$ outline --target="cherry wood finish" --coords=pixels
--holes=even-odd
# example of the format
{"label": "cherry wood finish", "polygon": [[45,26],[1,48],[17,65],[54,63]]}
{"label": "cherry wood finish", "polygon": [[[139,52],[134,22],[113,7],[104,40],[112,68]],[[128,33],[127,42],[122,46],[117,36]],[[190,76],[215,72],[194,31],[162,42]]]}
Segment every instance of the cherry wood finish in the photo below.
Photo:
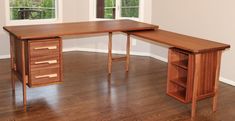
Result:
{"label": "cherry wood finish", "polygon": [[[44,40],[38,40],[30,41],[20,41],[15,37],[11,35],[10,37],[11,51],[11,71],[12,69],[11,77],[13,92],[15,91],[15,80],[17,79],[21,81],[22,83],[23,95],[23,99],[24,109],[26,112],[27,106],[27,85],[30,87],[40,86],[44,86],[49,84],[53,84],[62,81],[63,74],[62,69],[62,48],[61,41],[63,41],[59,38],[50,39]],[[52,47],[56,46],[56,49],[52,49],[52,50],[46,48],[54,46]],[[51,74],[56,74],[56,76],[54,76],[50,77]],[[56,59],[56,63],[54,63],[55,61]],[[47,47],[45,48],[42,47]],[[45,61],[50,61],[48,62]],[[47,76],[44,75],[49,75]]]}
{"label": "cherry wood finish", "polygon": [[194,64],[195,62],[194,67],[195,65],[194,75],[195,75],[193,79],[193,93],[192,98],[191,117],[194,118],[195,118],[196,114],[196,110],[197,102],[199,86],[200,77],[202,73],[200,73],[201,65],[200,66],[201,62],[201,56],[200,54],[196,54],[195,56],[195,60]]}
{"label": "cherry wood finish", "polygon": [[126,63],[125,67],[125,71],[127,72],[129,71],[130,55],[130,34],[127,33],[127,37],[126,50],[126,55],[123,57],[113,57],[112,54],[112,32],[110,32],[109,35],[108,50],[108,73],[111,74],[112,72],[112,63],[116,61],[125,61]]}
{"label": "cherry wood finish", "polygon": [[14,41],[15,43],[14,39],[15,41],[15,37],[11,35],[10,36],[10,50],[11,62],[11,66],[10,64],[11,68],[11,78],[12,82],[11,80],[12,84],[12,89],[14,93],[15,89],[15,78],[14,80],[15,77],[14,72],[16,71],[15,58],[15,53],[14,55],[15,51],[15,47],[13,46],[15,46]]}
{"label": "cherry wood finish", "polygon": [[23,96],[23,100],[24,110],[26,111],[27,98],[26,91],[26,84],[28,80],[28,77],[26,73],[27,66],[26,64],[25,53],[26,44],[25,46],[25,41],[17,41],[17,38],[15,36],[11,35],[10,36],[10,46],[11,64],[11,79],[13,95],[15,92],[15,78],[18,78],[22,83],[22,87],[23,93],[22,91]]}
{"label": "cherry wood finish", "polygon": [[170,48],[169,51],[168,73],[167,94],[184,103],[187,103],[192,102],[192,112],[191,116],[195,118],[196,110],[196,101],[201,100],[209,97],[213,97],[213,111],[216,111],[217,104],[218,88],[219,74],[221,55],[222,51],[215,51],[200,53],[196,54],[185,51],[180,50],[176,48]]}
{"label": "cherry wood finish", "polygon": [[[182,102],[187,103],[192,102],[191,116],[195,118],[197,103],[197,101],[209,97],[213,97],[213,111],[215,111],[217,107],[216,106],[218,94],[218,81],[221,55],[221,51],[231,46],[229,45],[220,43],[188,36],[162,30],[157,30],[158,26],[156,26],[129,20],[115,20],[111,21],[107,21],[85,22],[42,25],[18,26],[4,27],[4,29],[10,33],[11,39],[11,51],[12,85],[14,91],[14,74],[23,82],[23,97],[24,107],[26,107],[26,83],[29,87],[61,82],[63,77],[62,68],[62,46],[61,39],[57,42],[53,41],[60,36],[87,34],[109,32],[108,57],[108,73],[111,74],[112,70],[112,62],[126,60],[126,71],[129,71],[130,47],[130,35],[133,35],[175,47],[180,54],[172,54],[175,52],[171,51],[169,58],[168,71],[167,92],[169,95],[174,97]],[[126,57],[112,58],[112,33],[119,31],[127,33]],[[139,31],[141,30],[147,30],[145,31]],[[47,51],[52,49],[53,51]],[[50,56],[47,56],[49,52]]]}
{"label": "cherry wood finish", "polygon": [[223,50],[227,48],[230,48],[230,45],[216,42],[203,39],[189,36],[176,33],[167,31],[159,29],[155,31],[146,31],[132,32],[129,34],[139,37],[151,40],[152,41],[165,44],[171,46],[184,50],[195,53],[199,53],[209,51],[219,50]]}
{"label": "cherry wood finish", "polygon": [[172,49],[169,49],[168,57],[169,55],[168,62],[168,75],[167,82],[168,80],[167,90],[167,94],[171,96],[184,103],[188,103],[192,100],[190,99],[192,95],[193,94],[188,94],[190,89],[192,89],[192,87],[190,77],[190,72],[194,70],[192,68],[188,68],[191,66],[191,62],[189,62],[189,58],[191,58],[188,53],[185,52],[175,48],[171,48]]}
{"label": "cherry wood finish", "polygon": [[112,70],[112,34],[110,31],[109,36],[108,49],[108,73],[111,74]]}
{"label": "cherry wood finish", "polygon": [[153,31],[148,31],[130,32],[130,34],[139,37],[151,40],[152,41],[169,45],[175,47],[169,50],[168,61],[169,61],[168,66],[167,94],[184,103],[192,102],[191,115],[193,119],[196,115],[197,100],[198,101],[209,97],[213,97],[213,111],[215,112],[217,107],[218,87],[219,74],[221,55],[222,51],[226,49],[226,48],[230,48],[230,45],[225,44],[202,39],[180,34],[158,29],[159,30]]}
{"label": "cherry wood finish", "polygon": [[147,30],[151,30],[156,29],[159,27],[157,26],[148,24],[130,20],[111,20],[109,21],[100,21],[82,22],[68,23],[39,25],[35,25],[17,26],[7,26],[3,27],[4,29],[21,40],[25,39],[46,38],[56,37],[63,36],[73,35],[88,34],[100,33],[113,32],[127,31]]}
{"label": "cherry wood finish", "polygon": [[130,48],[131,50],[130,46],[131,48],[130,41],[130,34],[127,34],[127,38],[126,51],[126,72],[130,71],[129,70],[130,58]]}
{"label": "cherry wood finish", "polygon": [[[0,121],[192,121],[190,115],[190,105],[185,105],[165,95],[167,75],[167,63],[149,57],[133,56],[130,57],[131,61],[129,71],[128,73],[123,72],[124,67],[118,64],[114,64],[112,74],[110,78],[106,75],[107,55],[108,54],[84,52],[67,52],[63,54],[64,56],[64,80],[63,84],[34,88],[28,88],[27,91],[28,97],[27,101],[29,105],[27,113],[22,111],[22,102],[21,83],[16,79],[16,91],[15,96],[12,96],[11,87],[11,78],[10,59],[0,59]],[[199,102],[197,114],[194,121],[233,121],[235,118],[234,112],[235,102],[235,87],[219,82],[218,106],[218,110],[214,113],[211,112],[211,99],[206,99]],[[116,56],[124,56],[122,55],[113,55]]]}
{"label": "cherry wood finish", "polygon": [[213,98],[213,110],[214,112],[217,111],[217,107],[218,97],[218,86],[219,80],[220,66],[221,61],[222,51],[218,51],[220,52],[217,52],[217,57],[215,67],[216,65],[215,73],[214,92],[215,94]]}
{"label": "cherry wood finish", "polygon": [[30,88],[31,87],[46,85],[55,83],[60,82],[62,82],[63,79],[61,78],[63,65],[61,61],[62,59],[62,51],[61,38],[51,38],[53,39],[33,40],[28,41],[28,48],[27,53],[28,51],[28,56],[27,61],[29,66],[28,70],[29,70],[29,80],[28,84]]}
{"label": "cherry wood finish", "polygon": [[98,21],[88,22],[66,23],[56,24],[38,25],[16,26],[8,26],[2,27],[10,33],[11,52],[12,84],[13,92],[15,89],[15,82],[14,78],[15,76],[22,81],[23,85],[23,100],[25,108],[26,106],[26,85],[30,86],[28,87],[42,86],[61,82],[63,78],[62,59],[62,40],[58,37],[61,36],[88,34],[109,32],[109,42],[108,71],[110,75],[111,73],[113,60],[117,61],[124,60],[126,61],[126,71],[128,71],[129,62],[130,44],[130,37],[128,34],[127,47],[127,54],[124,59],[116,58],[112,58],[112,32],[124,32],[142,30],[153,30],[158,28],[158,26],[148,24],[134,21],[130,20],[113,20],[111,21]]}
{"label": "cherry wood finish", "polygon": [[[217,79],[216,78],[217,68],[219,68],[220,63],[219,58],[220,60],[221,56],[217,54],[221,52],[222,51],[215,51],[203,53],[200,53],[200,63],[196,63],[195,57],[199,55],[184,51],[180,50],[176,48],[173,48],[169,49],[169,62],[168,71],[169,69],[168,78],[169,84],[168,86],[172,88],[168,88],[168,94],[174,97],[180,101],[184,103],[188,103],[191,102],[193,93],[192,88],[193,90],[194,76],[200,77],[199,78],[199,87],[197,95],[198,96],[198,100],[214,96],[214,86]],[[199,67],[200,65],[199,73],[201,74],[196,75],[194,74],[196,66]],[[176,95],[171,94],[176,93]]]}
{"label": "cherry wood finish", "polygon": [[[26,89],[27,80],[28,80],[26,73],[26,67],[25,52],[26,54],[25,49],[25,41],[20,41],[19,44],[20,42],[21,51],[20,51],[21,53],[19,54],[21,57],[20,63],[21,61],[20,65],[21,63],[21,71],[22,81],[23,85],[22,83],[23,93],[23,98],[24,110],[26,111],[27,98]],[[18,63],[17,65],[19,65]]]}

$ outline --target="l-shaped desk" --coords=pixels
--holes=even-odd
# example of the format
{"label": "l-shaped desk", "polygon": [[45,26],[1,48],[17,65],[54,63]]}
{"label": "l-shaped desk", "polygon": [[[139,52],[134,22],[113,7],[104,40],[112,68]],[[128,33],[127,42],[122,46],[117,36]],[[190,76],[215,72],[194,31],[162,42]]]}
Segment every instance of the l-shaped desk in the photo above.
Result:
{"label": "l-shaped desk", "polygon": [[[112,61],[126,61],[126,71],[129,71],[130,47],[130,35],[135,36],[171,46],[169,50],[168,59],[167,94],[184,103],[188,103],[192,102],[191,116],[195,118],[197,101],[210,97],[213,97],[213,111],[216,111],[218,94],[218,85],[220,69],[221,57],[222,51],[231,46],[229,45],[211,41],[188,36],[162,30],[158,29],[158,26],[148,24],[129,20],[114,20],[110,21],[99,21],[87,22],[65,23],[56,24],[38,25],[16,26],[5,26],[4,28],[10,35],[11,71],[12,69],[11,78],[13,91],[15,91],[15,78],[19,79],[23,84],[23,103],[26,110],[27,103],[26,86],[33,87],[42,86],[62,82],[63,78],[62,47],[62,43],[61,36],[101,33],[109,33],[108,54],[108,73],[111,74],[112,66]],[[118,58],[112,58],[112,32],[123,32],[127,34],[126,56]]]}

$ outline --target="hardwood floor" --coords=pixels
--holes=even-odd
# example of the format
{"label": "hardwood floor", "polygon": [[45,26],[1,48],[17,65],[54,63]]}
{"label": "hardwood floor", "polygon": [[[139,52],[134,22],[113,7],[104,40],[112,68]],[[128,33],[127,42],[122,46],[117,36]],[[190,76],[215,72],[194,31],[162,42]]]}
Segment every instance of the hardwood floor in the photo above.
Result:
{"label": "hardwood floor", "polygon": [[[166,91],[167,63],[148,57],[131,56],[130,71],[129,73],[125,73],[125,66],[124,62],[117,62],[113,63],[113,74],[108,78],[107,71],[107,54],[103,54],[83,52],[68,52],[64,54],[64,83],[57,85],[51,85],[46,87],[32,88],[28,88],[27,92],[28,104],[28,111],[24,113],[22,105],[22,86],[20,82],[17,82],[16,87],[16,92],[14,97],[11,90],[10,73],[10,59],[0,60],[0,121],[190,121],[190,111],[191,105],[185,105],[166,95]],[[199,102],[197,116],[195,121],[235,121],[234,111],[235,113],[235,87],[220,83],[219,86],[218,112],[212,113],[211,99],[209,99]]]}

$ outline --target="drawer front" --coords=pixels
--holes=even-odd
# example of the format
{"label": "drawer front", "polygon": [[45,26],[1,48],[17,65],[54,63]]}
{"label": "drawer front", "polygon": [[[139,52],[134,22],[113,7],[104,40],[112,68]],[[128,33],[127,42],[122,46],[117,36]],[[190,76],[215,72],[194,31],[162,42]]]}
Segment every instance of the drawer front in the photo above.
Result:
{"label": "drawer front", "polygon": [[30,79],[31,85],[41,85],[53,83],[62,81],[61,80],[60,75],[60,69],[59,67],[55,67],[53,68],[47,68],[39,70],[35,70],[31,72]]}
{"label": "drawer front", "polygon": [[30,63],[31,72],[32,71],[46,68],[47,67],[52,67],[61,65],[60,58],[60,56],[58,55],[48,55],[46,56],[39,56],[35,58],[31,58]]}
{"label": "drawer front", "polygon": [[58,55],[60,51],[60,46],[59,46],[60,44],[59,39],[47,39],[43,40],[36,40],[36,41],[34,40],[29,42],[29,46],[30,54],[31,57],[29,58],[35,58],[40,57],[46,55]]}
{"label": "drawer front", "polygon": [[61,44],[61,40],[60,38],[56,38],[54,39],[34,40],[28,42],[28,48],[29,52],[28,55],[29,59],[28,57],[29,70],[28,68],[29,74],[29,79],[28,83],[30,87],[47,85],[62,81],[62,59]]}

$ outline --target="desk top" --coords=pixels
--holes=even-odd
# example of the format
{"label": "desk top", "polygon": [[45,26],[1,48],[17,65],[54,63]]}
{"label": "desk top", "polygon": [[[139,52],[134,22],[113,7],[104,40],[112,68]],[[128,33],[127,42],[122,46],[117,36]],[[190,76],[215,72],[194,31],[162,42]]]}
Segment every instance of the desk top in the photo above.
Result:
{"label": "desk top", "polygon": [[230,45],[225,44],[207,40],[189,36],[171,32],[159,29],[155,31],[148,31],[132,32],[129,34],[144,38],[153,41],[161,43],[175,47],[191,52],[196,53],[200,53],[215,50],[223,50],[227,48],[230,48]]}
{"label": "desk top", "polygon": [[71,35],[88,34],[96,33],[113,32],[118,32],[123,31],[128,32],[126,31],[146,30],[152,30],[158,28],[158,26],[156,26],[148,24],[130,20],[112,20],[108,21],[96,21],[84,22],[66,23],[52,24],[36,25],[16,26],[7,26],[3,27],[5,30],[17,37],[17,38],[22,40],[31,39],[45,38]]}

